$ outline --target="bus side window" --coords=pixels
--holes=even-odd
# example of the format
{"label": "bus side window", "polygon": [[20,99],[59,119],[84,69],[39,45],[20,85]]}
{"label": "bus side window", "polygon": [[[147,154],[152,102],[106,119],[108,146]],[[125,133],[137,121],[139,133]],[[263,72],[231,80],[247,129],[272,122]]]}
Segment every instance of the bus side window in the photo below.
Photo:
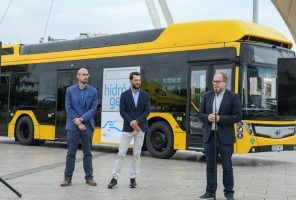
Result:
{"label": "bus side window", "polygon": [[38,106],[40,110],[55,110],[56,102],[56,84],[57,82],[55,81],[57,77],[56,76],[56,72],[54,71],[41,71],[39,75],[39,83],[38,102]]}
{"label": "bus side window", "polygon": [[184,113],[186,112],[187,90],[187,77],[186,79],[187,72],[182,64],[174,63],[169,64],[160,64],[145,66],[145,73],[143,79],[142,86],[143,90],[148,91],[151,99],[151,104],[152,110],[157,111],[161,111],[165,110],[169,112],[177,112]]}
{"label": "bus side window", "polygon": [[13,110],[24,109],[36,110],[36,106],[38,93],[38,81],[35,74],[29,73],[15,73],[17,74],[13,74],[11,82],[11,92],[10,96],[11,102],[11,107]]}

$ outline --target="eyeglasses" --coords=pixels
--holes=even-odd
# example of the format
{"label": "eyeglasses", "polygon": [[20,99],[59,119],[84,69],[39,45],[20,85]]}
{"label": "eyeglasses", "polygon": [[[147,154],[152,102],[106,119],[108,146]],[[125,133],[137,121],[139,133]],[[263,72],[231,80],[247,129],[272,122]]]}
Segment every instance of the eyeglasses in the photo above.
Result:
{"label": "eyeglasses", "polygon": [[213,84],[217,84],[222,82],[224,81],[212,81]]}

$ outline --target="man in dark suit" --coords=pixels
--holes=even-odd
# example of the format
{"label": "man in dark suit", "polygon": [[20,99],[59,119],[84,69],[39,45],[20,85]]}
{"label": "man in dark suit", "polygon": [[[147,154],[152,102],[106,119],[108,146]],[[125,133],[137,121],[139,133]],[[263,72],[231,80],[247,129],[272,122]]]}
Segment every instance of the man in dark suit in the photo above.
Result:
{"label": "man in dark suit", "polygon": [[130,176],[130,188],[136,188],[136,177],[139,172],[140,160],[140,156],[144,138],[145,134],[148,130],[148,125],[147,118],[150,112],[150,98],[148,93],[140,89],[141,81],[141,77],[139,72],[132,72],[130,75],[130,80],[131,88],[121,94],[120,101],[120,114],[124,121],[123,129],[119,146],[119,150],[117,158],[113,169],[111,182],[109,183],[108,188],[112,189],[117,185],[117,181],[120,171],[122,167],[122,163],[123,159],[126,155],[130,142],[134,139],[133,155],[132,166]]}
{"label": "man in dark suit", "polygon": [[[227,81],[227,75],[221,72],[215,74],[212,82],[215,91],[211,91],[205,94],[201,103],[200,109],[198,116],[204,125],[204,134],[203,138],[205,157],[206,155],[207,173],[207,185],[205,194],[201,195],[198,199],[215,199],[215,195],[217,187],[217,180],[215,168],[215,161],[216,157],[215,152],[215,145],[221,156],[221,160],[223,169],[223,176],[224,194],[227,200],[233,200],[234,189],[233,191],[234,184],[233,175],[232,161],[231,159],[233,151],[233,145],[235,142],[235,137],[234,124],[240,122],[242,113],[240,101],[238,95],[226,89]],[[217,137],[217,141],[215,141],[215,121],[216,119]]]}
{"label": "man in dark suit", "polygon": [[81,140],[83,152],[83,165],[85,174],[86,184],[93,186],[96,186],[97,184],[93,179],[93,169],[92,162],[91,145],[95,126],[94,117],[95,112],[96,114],[98,103],[98,94],[97,89],[87,84],[89,76],[87,68],[80,68],[77,73],[78,84],[68,87],[66,91],[66,100],[65,104],[67,115],[66,128],[67,132],[67,136],[68,152],[66,158],[66,167],[64,173],[65,178],[61,185],[62,187],[71,185],[71,181],[74,170],[75,164],[76,154],[78,147],[79,141]]}

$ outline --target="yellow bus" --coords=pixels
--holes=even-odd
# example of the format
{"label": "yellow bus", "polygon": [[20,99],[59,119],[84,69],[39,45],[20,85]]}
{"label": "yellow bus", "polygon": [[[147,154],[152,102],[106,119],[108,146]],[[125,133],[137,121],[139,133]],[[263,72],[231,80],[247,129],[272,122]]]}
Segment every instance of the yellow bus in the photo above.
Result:
{"label": "yellow bus", "polygon": [[[279,80],[285,80],[287,74],[283,73],[278,78],[278,59],[287,58],[295,58],[295,54],[291,49],[292,43],[276,30],[265,26],[237,20],[214,20],[207,21],[183,23],[170,25],[166,28],[89,38],[48,43],[25,45],[18,44],[10,45],[3,45],[1,50],[0,115],[0,132],[2,136],[14,137],[17,142],[24,145],[36,145],[41,144],[48,140],[57,140],[62,141],[66,140],[65,121],[66,117],[65,106],[65,92],[67,87],[76,83],[76,73],[78,68],[85,67],[89,69],[90,77],[89,83],[99,90],[99,106],[95,118],[96,126],[93,139],[93,144],[118,144],[122,123],[118,110],[119,99],[121,92],[129,88],[128,75],[131,71],[140,71],[142,75],[142,89],[149,92],[151,99],[151,113],[148,118],[150,128],[145,137],[145,146],[153,157],[162,158],[170,158],[178,150],[203,150],[202,137],[202,124],[196,115],[201,100],[205,92],[212,89],[211,80],[215,72],[222,71],[229,76],[228,89],[239,94],[243,108],[243,120],[235,125],[236,133],[236,142],[233,147],[236,154],[269,151],[296,150],[296,140],[295,127],[296,123],[295,106],[284,106],[279,104],[283,99],[279,94]],[[295,100],[295,90],[291,94]]]}

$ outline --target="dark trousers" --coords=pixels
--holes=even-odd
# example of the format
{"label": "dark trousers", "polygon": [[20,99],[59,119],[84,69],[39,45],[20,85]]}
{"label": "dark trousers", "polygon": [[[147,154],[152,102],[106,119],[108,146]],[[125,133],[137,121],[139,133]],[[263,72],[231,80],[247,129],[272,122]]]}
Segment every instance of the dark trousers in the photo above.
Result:
{"label": "dark trousers", "polygon": [[[217,153],[220,153],[223,170],[223,176],[224,194],[227,195],[235,193],[233,189],[234,185],[233,170],[232,165],[232,161],[231,159],[233,151],[233,145],[231,144],[222,144],[219,138],[219,135],[217,135],[217,142],[216,140],[217,148]],[[214,150],[215,143],[214,142],[214,137],[215,137],[213,132],[212,131],[208,142],[204,144],[204,149],[206,158],[207,170],[207,184],[206,191],[213,194],[216,192],[217,186],[217,178],[215,178],[215,170],[214,161],[215,157]]]}
{"label": "dark trousers", "polygon": [[65,178],[72,178],[75,166],[76,155],[78,147],[78,146],[81,139],[83,154],[83,165],[85,174],[85,178],[86,180],[94,178],[93,177],[93,171],[92,160],[91,147],[93,135],[93,131],[91,130],[90,126],[86,125],[87,129],[86,131],[78,131],[80,130],[74,131],[67,131],[67,140],[68,150],[66,158],[66,164],[65,173],[64,171]]}

